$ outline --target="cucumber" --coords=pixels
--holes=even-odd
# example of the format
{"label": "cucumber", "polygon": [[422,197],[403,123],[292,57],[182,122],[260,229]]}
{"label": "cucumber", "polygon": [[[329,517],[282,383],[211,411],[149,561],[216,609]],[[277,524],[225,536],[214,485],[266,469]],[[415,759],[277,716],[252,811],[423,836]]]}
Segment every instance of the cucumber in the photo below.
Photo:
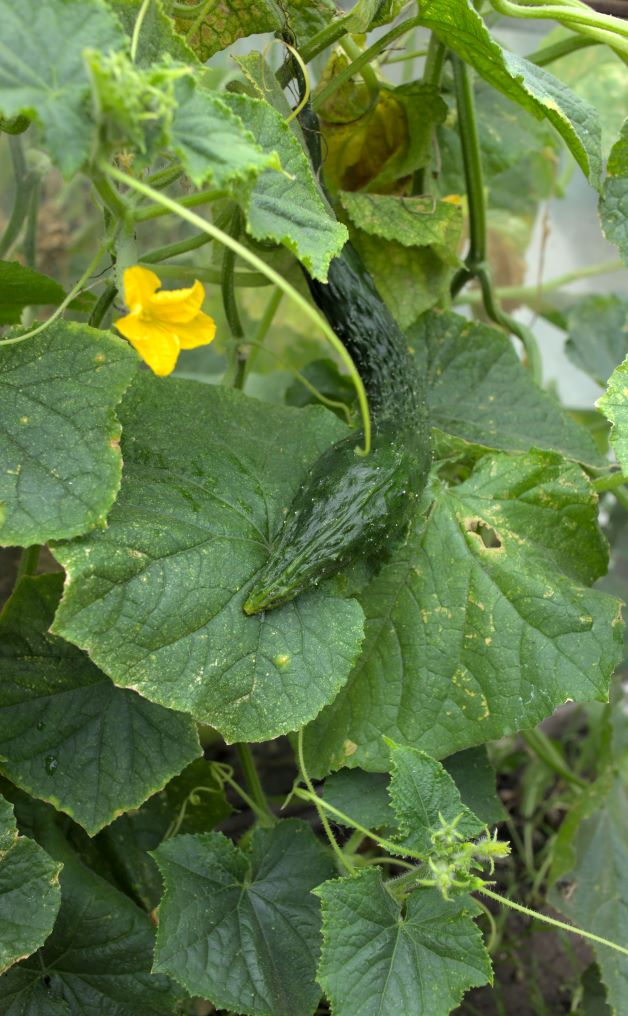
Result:
{"label": "cucumber", "polygon": [[273,543],[273,552],[245,602],[244,611],[249,615],[280,606],[323,579],[333,576],[360,554],[381,558],[404,535],[413,517],[429,471],[431,457],[428,418],[423,384],[403,335],[354,249],[348,243],[341,254],[331,262],[327,285],[307,277],[312,297],[352,356],[366,389],[373,425],[372,449],[368,456],[357,455],[364,436],[360,429],[326,450],[308,472]]}

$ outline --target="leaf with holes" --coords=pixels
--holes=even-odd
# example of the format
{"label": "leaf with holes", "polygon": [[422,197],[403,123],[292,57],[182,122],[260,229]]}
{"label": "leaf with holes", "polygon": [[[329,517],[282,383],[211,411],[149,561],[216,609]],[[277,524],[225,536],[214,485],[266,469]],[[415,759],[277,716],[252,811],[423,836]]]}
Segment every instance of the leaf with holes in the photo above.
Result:
{"label": "leaf with holes", "polygon": [[124,483],[105,532],[56,547],[54,553],[69,573],[66,588],[53,630],[81,647],[120,686],[132,688],[153,701],[193,714],[198,721],[213,725],[229,740],[264,740],[300,727],[332,700],[346,680],[362,638],[362,612],[357,602],[334,597],[324,585],[265,615],[245,616],[242,603],[268,555],[270,542],[309,465],[344,429],[332,415],[320,409],[294,410],[257,401],[232,390],[192,382],[141,377],[122,404]]}
{"label": "leaf with holes", "polygon": [[327,882],[316,890],[323,907],[323,948],[318,977],[331,1003],[335,1016],[378,1016],[382,1013],[410,1014],[414,1016],[447,1016],[457,1006],[466,990],[492,980],[491,962],[473,918],[480,910],[468,896],[446,902],[434,888],[414,891],[406,901],[403,914],[400,906],[385,889],[380,872],[371,868],[358,872],[357,876]]}
{"label": "leaf with holes", "polygon": [[387,771],[389,763],[382,734],[438,757],[536,724],[566,699],[605,700],[610,676],[622,652],[622,624],[619,601],[585,586],[606,571],[607,549],[596,523],[596,498],[583,471],[550,454],[532,453],[526,456],[496,455],[482,458],[467,481],[451,488],[436,480],[433,503],[407,540],[359,597],[367,617],[364,650],[345,688],[306,731],[307,758],[313,771],[322,774],[343,764]]}
{"label": "leaf with holes", "polygon": [[19,836],[11,805],[0,796],[0,926],[2,930],[0,941],[0,973],[8,969],[11,965],[35,952],[45,941],[52,930],[60,905],[59,873],[62,865],[56,862],[37,844],[25,837]]}
{"label": "leaf with holes", "polygon": [[121,431],[114,411],[137,368],[137,356],[128,344],[110,334],[76,324],[56,322],[37,335],[17,344],[0,347],[0,508],[4,508],[4,522],[0,514],[0,545],[29,545],[75,536],[103,524],[120,485],[121,459],[118,443]]}
{"label": "leaf with holes", "polygon": [[321,995],[315,979],[320,945],[320,907],[311,890],[333,874],[333,863],[306,823],[291,818],[269,829],[256,828],[246,853],[218,833],[177,837],[162,844],[154,853],[165,882],[155,957],[155,969],[172,975],[191,993],[211,1000],[218,1009],[230,1008],[246,1016],[311,1016]]}

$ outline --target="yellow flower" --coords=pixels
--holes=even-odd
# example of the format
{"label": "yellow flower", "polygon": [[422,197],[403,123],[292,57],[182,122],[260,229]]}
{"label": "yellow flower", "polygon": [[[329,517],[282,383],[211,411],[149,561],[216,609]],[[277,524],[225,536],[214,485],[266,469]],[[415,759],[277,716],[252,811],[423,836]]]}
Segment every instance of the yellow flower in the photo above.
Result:
{"label": "yellow flower", "polygon": [[181,349],[190,349],[210,343],[214,339],[216,328],[214,320],[200,309],[205,295],[204,288],[198,280],[190,288],[168,291],[159,289],[162,280],[153,272],[138,265],[124,271],[124,290],[125,302],[130,310],[129,314],[115,322],[117,329],[134,347],[155,374],[164,377],[173,371]]}

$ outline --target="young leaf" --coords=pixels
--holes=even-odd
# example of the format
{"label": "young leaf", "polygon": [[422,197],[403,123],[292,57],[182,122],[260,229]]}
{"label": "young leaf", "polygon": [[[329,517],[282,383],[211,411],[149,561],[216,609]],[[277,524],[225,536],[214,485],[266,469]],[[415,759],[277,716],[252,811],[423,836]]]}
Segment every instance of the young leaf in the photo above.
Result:
{"label": "young leaf", "polygon": [[596,405],[604,414],[612,424],[610,442],[622,470],[628,473],[628,356],[611,374],[605,394],[597,401]]}
{"label": "young leaf", "polygon": [[483,446],[513,451],[526,451],[533,447],[558,451],[570,458],[599,466],[604,462],[586,430],[574,422],[548,394],[538,389],[522,366],[506,336],[495,328],[470,322],[456,314],[435,312],[423,317],[408,333],[408,340],[416,355],[420,369],[427,378],[428,397],[433,425],[448,433]]}
{"label": "young leaf", "polygon": [[610,676],[622,653],[622,625],[618,601],[583,585],[606,571],[606,549],[596,524],[596,499],[583,472],[555,456],[534,452],[527,456],[496,455],[482,458],[467,481],[451,488],[436,484],[434,504],[407,542],[359,597],[367,617],[364,650],[345,688],[306,731],[307,755],[312,772],[323,773],[342,765],[386,770],[389,766],[381,734],[441,757],[463,748],[536,724],[567,698],[605,700]]}
{"label": "young leaf", "polygon": [[319,971],[319,978],[336,1016],[378,1016],[383,1013],[410,1013],[414,1016],[446,1016],[458,1005],[465,990],[492,980],[491,963],[473,918],[480,910],[469,897],[445,901],[435,889],[423,889],[413,892],[406,901],[405,914],[385,889],[380,872],[370,867],[353,877],[327,882],[316,890],[323,904],[323,947]]}
{"label": "young leaf", "polygon": [[103,524],[120,484],[121,458],[118,443],[120,428],[114,410],[135,373],[138,358],[130,346],[110,334],[77,324],[56,322],[38,335],[14,345],[0,346],[0,507],[4,507],[4,521],[0,512],[0,545],[28,545],[75,536]]}
{"label": "young leaf", "polygon": [[368,235],[396,241],[405,247],[433,247],[444,260],[457,265],[459,260],[456,252],[461,239],[462,225],[462,210],[461,205],[428,197],[407,197],[392,195],[379,195],[360,192],[343,192],[339,196],[343,206],[356,226]]}
{"label": "young leaf", "polygon": [[20,323],[21,311],[27,306],[42,304],[58,305],[66,297],[63,288],[53,279],[15,261],[0,261],[0,325]]}
{"label": "young leaf", "polygon": [[11,965],[35,952],[45,941],[52,930],[60,905],[59,873],[62,865],[56,862],[37,844],[28,838],[19,836],[11,805],[0,796],[0,927],[2,931],[0,939],[0,973],[8,969]]}
{"label": "young leaf", "polygon": [[83,57],[85,48],[97,49],[104,53],[123,48],[126,38],[117,18],[102,0],[22,0],[0,0],[0,23],[3,29],[0,44],[0,112],[8,117],[23,113],[34,115],[42,125],[47,146],[61,172],[68,178],[80,168],[88,154],[95,127],[84,106],[89,92],[89,80]]}
{"label": "young leaf", "polygon": [[[213,4],[202,7],[200,19],[197,0],[183,0],[182,4],[177,5],[176,28],[203,63],[213,55],[229,46],[238,39],[255,34],[275,31],[281,29],[285,20],[281,0],[257,0],[253,3],[248,0],[222,0],[218,13]],[[190,7],[189,12],[184,9],[186,5]]]}
{"label": "young leaf", "polygon": [[617,295],[590,294],[580,299],[567,312],[567,324],[568,338],[565,349],[572,362],[601,385],[605,385],[616,366],[623,361],[628,354],[628,300]]}
{"label": "young leaf", "polygon": [[341,250],[348,236],[346,228],[333,217],[323,200],[309,162],[302,147],[281,115],[265,101],[246,96],[228,93],[221,97],[252,133],[265,152],[277,152],[284,173],[268,170],[260,175],[252,190],[247,190],[241,197],[247,220],[247,230],[255,240],[270,240],[284,245],[298,257],[313,276],[325,282],[329,263]]}
{"label": "young leaf", "polygon": [[91,663],[87,656],[60,638],[47,634],[64,584],[61,573],[22,579],[0,616],[0,771],[18,786],[64,810],[93,835],[123,811],[138,806],[201,753],[192,719],[148,702],[134,692],[119,689]]}
{"label": "young leaf", "polygon": [[[576,824],[572,823],[560,835],[562,851],[569,849],[572,861],[560,872],[561,880],[550,894],[551,902],[577,926],[623,945],[628,941],[628,895],[626,891],[626,873],[628,862],[628,796],[624,782],[618,776],[602,796],[595,787],[590,793],[596,809]],[[593,945],[608,992],[608,1001],[614,1013],[621,1014],[628,994],[628,958],[604,946]]]}
{"label": "young leaf", "polygon": [[5,1016],[49,1016],[68,1013],[74,1016],[105,1013],[112,1016],[172,1016],[180,994],[164,976],[150,974],[154,933],[149,917],[127,897],[85,868],[67,850],[61,880],[62,901],[60,911],[52,933],[39,953],[15,966],[0,979],[0,1008]]}
{"label": "young leaf", "polygon": [[619,138],[611,150],[607,166],[607,173],[599,206],[600,217],[603,231],[608,240],[616,245],[624,262],[628,265],[628,119],[623,125]]}
{"label": "young leaf", "polygon": [[246,617],[242,609],[249,589],[268,556],[268,547],[309,465],[344,430],[338,420],[321,409],[294,410],[257,401],[232,390],[192,382],[141,377],[121,407],[125,468],[122,489],[104,533],[54,548],[69,573],[66,591],[53,629],[82,647],[121,686],[133,688],[153,701],[192,713],[198,720],[216,726],[228,740],[264,740],[301,727],[338,693],[360,648],[363,612],[355,601],[336,598],[324,586],[269,614]]}
{"label": "young leaf", "polygon": [[331,859],[305,823],[287,819],[269,830],[258,827],[252,835],[250,849],[246,854],[219,833],[175,837],[161,845],[154,853],[166,884],[161,906],[154,969],[169,973],[192,994],[210,999],[218,1009],[230,1008],[245,1016],[311,1016],[321,995],[315,979],[320,943],[320,911],[312,890],[334,872]]}
{"label": "young leaf", "polygon": [[424,752],[388,741],[392,766],[389,792],[399,831],[395,838],[399,843],[401,854],[404,848],[427,854],[431,850],[433,834],[442,827],[441,816],[448,824],[459,818],[456,828],[463,838],[470,839],[480,835],[485,827],[484,823],[462,803],[458,789],[452,778],[443,766]]}
{"label": "young leaf", "polygon": [[[143,12],[143,18],[138,39],[135,63],[140,67],[147,67],[162,60],[167,55],[180,62],[191,64],[196,63],[193,51],[186,43],[183,37],[175,31],[174,22],[164,11],[163,0],[151,0]],[[113,8],[125,30],[128,38],[132,38],[137,19],[143,0],[108,0],[109,5]]]}
{"label": "young leaf", "polygon": [[422,24],[431,30],[450,48],[469,64],[494,88],[529,111],[538,118],[545,117],[556,128],[584,173],[594,187],[599,188],[602,165],[601,156],[601,129],[596,111],[551,74],[511,52],[502,49],[486,28],[482,19],[468,0],[426,0],[421,6]]}
{"label": "young leaf", "polygon": [[220,188],[239,182],[253,181],[265,169],[280,170],[280,161],[275,151],[264,151],[256,142],[253,133],[244,127],[239,117],[233,113],[218,94],[196,86],[192,78],[179,82],[176,92],[177,103],[172,124],[171,143],[190,177],[198,187],[207,182]]}

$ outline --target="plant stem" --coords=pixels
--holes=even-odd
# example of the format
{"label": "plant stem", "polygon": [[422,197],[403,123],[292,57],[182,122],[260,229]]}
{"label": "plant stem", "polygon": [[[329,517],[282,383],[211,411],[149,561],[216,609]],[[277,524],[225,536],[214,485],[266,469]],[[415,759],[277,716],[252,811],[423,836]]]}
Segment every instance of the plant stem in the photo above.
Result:
{"label": "plant stem", "polygon": [[358,454],[368,454],[371,446],[371,424],[366,394],[363,383],[352,359],[342,343],[316,309],[302,297],[286,279],[268,265],[260,258],[211,222],[205,221],[180,203],[161,193],[112,166],[103,163],[103,171],[135,190],[146,195],[196,228],[203,231],[232,250],[282,290],[300,309],[304,315],[318,327],[347,368],[357,393],[364,429],[364,447]]}
{"label": "plant stem", "polygon": [[[338,410],[343,413],[348,426],[352,425],[352,416],[349,407],[344,403],[330,398],[324,395],[301,373],[290,365],[286,360],[274,351],[256,340],[247,340],[247,344],[256,349],[262,350],[273,358],[298,381],[323,405],[332,410]],[[249,365],[252,357],[249,356],[248,361]]]}
{"label": "plant stem", "polygon": [[[368,63],[361,69],[360,74],[372,100],[376,98],[379,92],[380,86],[379,80],[373,68]],[[351,61],[355,61],[361,56],[363,51],[360,48],[348,34],[342,39],[340,44],[345,53]]]}
{"label": "plant stem", "polygon": [[151,2],[151,0],[143,0],[142,4],[139,10],[135,21],[131,40],[130,53],[131,62],[135,62],[137,56],[137,52],[140,34],[143,22]]}
{"label": "plant stem", "polygon": [[23,246],[25,263],[31,268],[36,268],[37,242],[37,230],[41,185],[40,177],[36,175],[32,186],[26,223],[26,228]]}
{"label": "plant stem", "polygon": [[257,807],[259,813],[266,816],[265,822],[260,818],[261,823],[267,826],[276,824],[276,818],[270,808],[259,777],[251,749],[247,743],[242,742],[235,745],[237,755],[242,769],[246,784]]}
{"label": "plant stem", "polygon": [[539,4],[521,5],[505,0],[489,0],[497,12],[510,17],[528,19],[551,19],[575,30],[584,30],[594,38],[604,42],[623,53],[628,53],[628,26],[621,19],[608,15],[598,14],[585,4],[564,3],[550,4],[543,2]]}
{"label": "plant stem", "polygon": [[494,892],[484,886],[479,892],[495,901],[516,911],[547,924],[605,946],[628,956],[628,949],[616,943],[597,935],[535,911],[528,908]]}
{"label": "plant stem", "polygon": [[126,221],[129,213],[128,207],[123,197],[112,185],[105,175],[101,173],[93,173],[91,177],[93,185],[101,198],[106,209],[116,218],[122,222]]}
{"label": "plant stem", "polygon": [[144,263],[149,264],[157,263],[180,255],[199,248],[211,242],[213,239],[203,232],[194,236],[178,242],[165,245],[143,254],[140,260]]}
{"label": "plant stem", "polygon": [[[191,195],[178,199],[178,204],[186,208],[191,208],[199,206],[221,198],[226,195],[226,191],[215,189],[207,189]],[[162,204],[157,203],[135,210],[133,214],[135,222],[143,222],[172,213],[172,209],[166,207]]]}
{"label": "plant stem", "polygon": [[568,782],[573,784],[581,789],[586,789],[590,785],[571,770],[554,747],[552,743],[541,731],[534,729],[521,731],[521,737],[531,750],[551,769]]}
{"label": "plant stem", "polygon": [[616,490],[618,488],[628,483],[628,476],[624,475],[621,471],[616,471],[599,477],[592,481],[592,485],[595,491],[599,493]]}
{"label": "plant stem", "polygon": [[[430,37],[422,79],[423,83],[438,88],[440,87],[446,51],[445,47],[433,32]],[[425,183],[426,167],[421,167],[415,172],[412,184],[412,194],[423,194],[425,190]],[[430,127],[430,148],[433,143],[435,124]]]}
{"label": "plant stem", "polygon": [[591,38],[587,36],[578,36],[576,35],[562,40],[552,45],[543,47],[527,56],[526,59],[537,66],[542,67],[546,66],[554,61],[579,50],[585,48],[599,44],[599,40]]}
{"label": "plant stem", "polygon": [[395,40],[408,31],[421,23],[421,18],[415,17],[406,20],[379,38],[356,59],[336,75],[312,100],[312,109],[317,110],[328,101],[331,96],[348,81],[376,58],[379,54],[383,50]]}
{"label": "plant stem", "polygon": [[[300,54],[304,63],[308,63],[330,46],[347,34],[346,24],[349,19],[349,15],[344,15],[327,25],[312,37],[301,49]],[[284,64],[277,73],[277,77],[281,86],[285,87],[295,75],[293,60]]]}
{"label": "plant stem", "polygon": [[29,212],[33,190],[38,184],[37,175],[33,172],[28,172],[22,149],[21,137],[17,136],[10,136],[9,143],[15,182],[15,193],[12,211],[5,229],[0,241],[0,258],[3,258],[13,245],[19,236],[22,226]]}
{"label": "plant stem", "polygon": [[16,577],[16,585],[22,577],[29,576],[35,575],[41,550],[41,545],[32,545],[22,551]]}
{"label": "plant stem", "polygon": [[264,341],[277,312],[283,297],[282,291],[274,287],[255,332],[253,341],[249,343],[253,346],[248,358],[246,370],[247,374],[251,372],[259,354],[260,349],[264,348]]}
{"label": "plant stem", "polygon": [[109,283],[97,301],[88,319],[88,325],[95,328],[99,328],[105,315],[115,300],[117,293],[117,286],[113,283]]}
{"label": "plant stem", "polygon": [[[541,286],[519,286],[499,287],[494,290],[495,296],[502,300],[511,300],[526,303],[533,301],[546,292],[558,290],[574,282],[587,278],[619,271],[624,269],[624,263],[618,259],[582,267],[549,280]],[[482,292],[465,291],[464,296],[459,297],[459,302],[477,303],[482,302]]]}
{"label": "plant stem", "polygon": [[[297,760],[301,776],[308,790],[308,795],[306,799],[310,800],[315,806],[322,825],[331,847],[341,865],[350,876],[356,872],[350,857],[346,855],[339,846],[334,835],[322,805],[322,800],[315,791],[305,765],[303,749],[303,731],[299,730],[297,737]],[[297,796],[302,796],[296,789]]]}
{"label": "plant stem", "polygon": [[[160,263],[159,274],[166,278],[175,278],[182,277],[196,279],[215,285],[221,285],[221,269],[209,267],[200,267],[186,264],[166,265]],[[272,285],[262,273],[240,271],[234,273],[234,285],[249,288],[258,288]],[[143,263],[144,259],[140,257],[139,264]]]}

